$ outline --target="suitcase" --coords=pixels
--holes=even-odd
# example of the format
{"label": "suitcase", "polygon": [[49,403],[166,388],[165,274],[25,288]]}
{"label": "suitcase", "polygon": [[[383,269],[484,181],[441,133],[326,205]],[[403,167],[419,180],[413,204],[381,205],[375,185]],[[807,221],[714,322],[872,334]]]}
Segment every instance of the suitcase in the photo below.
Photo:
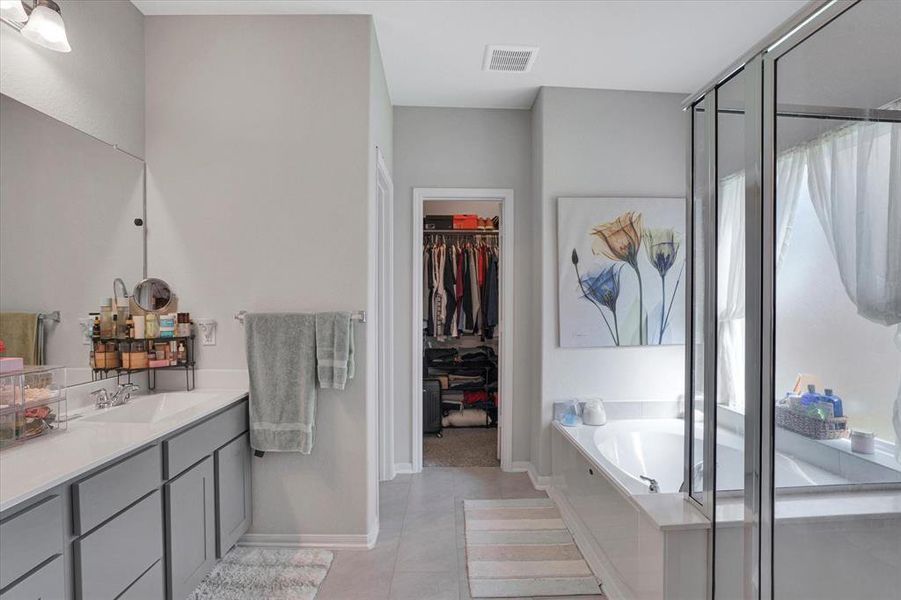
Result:
{"label": "suitcase", "polygon": [[438,437],[442,437],[442,422],[441,389],[440,382],[436,379],[423,379],[422,399],[423,405],[423,434],[435,433]]}

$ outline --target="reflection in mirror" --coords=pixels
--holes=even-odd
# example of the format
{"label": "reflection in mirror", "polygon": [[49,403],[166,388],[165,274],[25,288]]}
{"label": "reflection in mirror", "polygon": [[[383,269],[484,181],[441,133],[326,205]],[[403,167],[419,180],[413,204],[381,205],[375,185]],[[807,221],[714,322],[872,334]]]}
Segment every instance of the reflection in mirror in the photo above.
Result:
{"label": "reflection in mirror", "polygon": [[[135,225],[135,219],[143,216],[143,162],[2,94],[0,98],[0,336],[6,347],[3,356],[31,356],[33,362],[66,366],[69,385],[91,380],[90,349],[83,330],[90,313],[99,313],[101,300],[110,296],[113,279],[120,277],[131,283],[141,279],[143,260],[143,229]],[[59,322],[44,318],[42,329],[35,326],[38,314],[59,311]]]}
{"label": "reflection in mirror", "polygon": [[159,314],[173,312],[175,308],[174,304],[175,296],[166,282],[157,278],[146,278],[135,286],[132,297],[134,301],[141,310],[148,312],[153,312]]}

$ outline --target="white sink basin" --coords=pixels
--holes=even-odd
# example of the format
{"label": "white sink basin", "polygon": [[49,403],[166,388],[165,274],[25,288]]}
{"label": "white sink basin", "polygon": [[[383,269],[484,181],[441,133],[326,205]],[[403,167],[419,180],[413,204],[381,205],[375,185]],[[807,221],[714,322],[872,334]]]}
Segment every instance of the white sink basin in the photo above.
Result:
{"label": "white sink basin", "polygon": [[81,421],[120,423],[153,423],[168,418],[216,396],[218,394],[207,392],[177,392],[134,397],[125,405],[89,412]]}

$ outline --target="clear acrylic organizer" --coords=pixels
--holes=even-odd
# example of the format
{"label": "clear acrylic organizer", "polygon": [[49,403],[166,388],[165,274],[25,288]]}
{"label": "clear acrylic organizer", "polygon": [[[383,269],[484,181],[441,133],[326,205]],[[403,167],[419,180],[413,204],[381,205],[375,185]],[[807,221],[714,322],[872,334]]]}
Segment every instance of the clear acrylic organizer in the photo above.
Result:
{"label": "clear acrylic organizer", "polygon": [[28,366],[21,370],[0,374],[0,448],[66,428],[66,371],[64,367],[42,366]]}

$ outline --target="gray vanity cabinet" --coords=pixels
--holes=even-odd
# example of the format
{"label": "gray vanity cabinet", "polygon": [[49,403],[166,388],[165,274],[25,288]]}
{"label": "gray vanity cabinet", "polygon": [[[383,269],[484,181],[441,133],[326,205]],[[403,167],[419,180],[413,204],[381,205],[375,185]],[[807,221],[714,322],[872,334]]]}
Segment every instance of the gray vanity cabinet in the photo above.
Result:
{"label": "gray vanity cabinet", "polygon": [[249,528],[252,514],[251,465],[251,453],[248,434],[244,433],[215,452],[216,486],[217,509],[216,514],[217,542],[217,557],[222,558],[228,551]]}
{"label": "gray vanity cabinet", "polygon": [[65,597],[64,560],[61,554],[57,556],[31,574],[0,594],[0,600],[57,600]]}
{"label": "gray vanity cabinet", "polygon": [[167,524],[167,542],[166,555],[168,578],[169,598],[176,599],[186,598],[216,563],[215,502],[215,491],[213,457],[209,456],[165,485]]}

